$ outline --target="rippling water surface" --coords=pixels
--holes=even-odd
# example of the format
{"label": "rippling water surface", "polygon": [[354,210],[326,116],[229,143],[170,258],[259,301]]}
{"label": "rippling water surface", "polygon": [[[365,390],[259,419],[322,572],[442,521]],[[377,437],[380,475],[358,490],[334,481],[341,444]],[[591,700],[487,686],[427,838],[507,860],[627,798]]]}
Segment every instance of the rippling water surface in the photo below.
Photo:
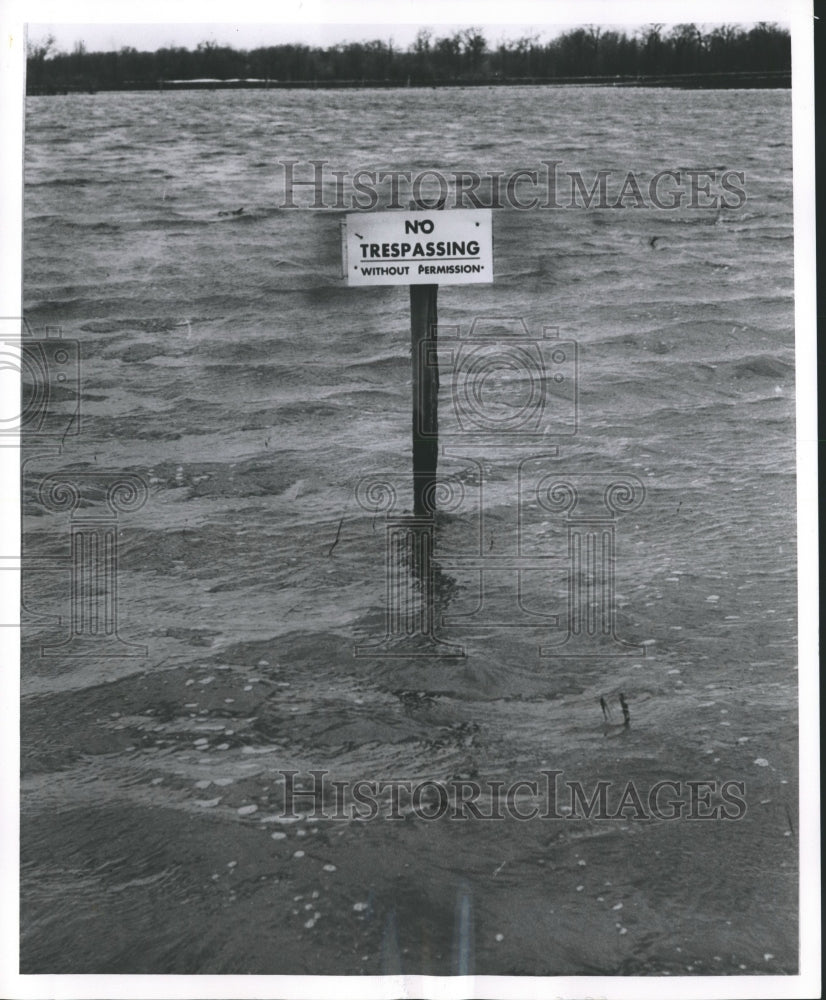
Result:
{"label": "rippling water surface", "polygon": [[[727,974],[797,971],[797,825],[791,105],[788,92],[494,88],[466,90],[132,93],[27,100],[24,309],[35,332],[56,326],[80,348],[81,433],[28,439],[24,473],[24,608],[22,736],[22,972],[134,973]],[[552,326],[568,351],[563,385],[536,437],[475,450],[459,442],[441,465],[464,492],[435,525],[434,605],[439,638],[465,649],[464,659],[353,654],[385,634],[385,516],[360,507],[354,492],[363,476],[398,484],[398,514],[408,507],[410,373],[407,289],[342,287],[338,212],[282,209],[284,160],[327,159],[331,169],[510,170],[554,159],[591,181],[600,168],[649,178],[662,169],[743,170],[748,201],[739,209],[495,211],[495,284],[440,289],[440,341],[470,329],[509,330],[532,345]],[[283,770],[327,769],[333,779],[533,780],[549,768],[592,791],[599,779],[648,791],[658,781],[745,781],[746,816],[736,821],[591,820],[324,820],[283,823]],[[617,635],[627,644],[584,657],[565,638],[572,513],[540,506],[535,487],[550,476],[594,489],[621,476],[637,477],[644,502],[611,518]],[[116,513],[118,633],[134,647],[60,647],[70,628],[72,523],[106,515],[102,489],[121,473],[146,483],[146,501]],[[51,502],[43,478],[56,473],[82,485],[77,510]],[[489,399],[530,398],[524,372],[505,372]],[[452,385],[444,346],[441,409],[450,430]],[[480,614],[479,561],[503,557],[487,576]],[[619,691],[630,703],[631,727],[620,726]],[[577,434],[570,430],[576,378]]]}

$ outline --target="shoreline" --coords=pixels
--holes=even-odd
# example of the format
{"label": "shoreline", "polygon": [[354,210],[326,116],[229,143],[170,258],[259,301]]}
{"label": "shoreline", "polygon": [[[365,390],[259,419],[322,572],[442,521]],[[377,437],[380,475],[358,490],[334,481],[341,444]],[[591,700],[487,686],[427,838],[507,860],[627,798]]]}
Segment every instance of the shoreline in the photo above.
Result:
{"label": "shoreline", "polygon": [[782,71],[699,74],[673,74],[657,76],[612,77],[600,76],[547,78],[531,77],[468,80],[400,81],[388,80],[304,80],[296,81],[253,79],[227,79],[163,80],[151,82],[129,82],[116,86],[99,84],[93,81],[81,83],[57,83],[46,85],[29,85],[26,89],[27,96],[64,96],[78,93],[179,91],[183,90],[298,89],[336,90],[341,89],[431,89],[475,87],[562,86],[621,87],[691,89],[791,89],[791,71]]}

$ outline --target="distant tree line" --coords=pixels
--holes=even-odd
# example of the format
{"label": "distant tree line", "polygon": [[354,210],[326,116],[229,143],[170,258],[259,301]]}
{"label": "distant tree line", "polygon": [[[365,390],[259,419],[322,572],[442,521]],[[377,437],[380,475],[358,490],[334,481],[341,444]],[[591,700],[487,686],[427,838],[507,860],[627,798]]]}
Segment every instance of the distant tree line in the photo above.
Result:
{"label": "distant tree line", "polygon": [[750,27],[723,24],[704,33],[695,24],[680,24],[666,29],[663,24],[649,24],[631,33],[592,26],[578,27],[546,42],[534,35],[490,45],[482,31],[472,27],[438,38],[428,29],[420,30],[414,42],[404,50],[382,40],[342,43],[325,48],[289,43],[243,51],[205,40],[193,51],[179,46],[145,53],[128,46],[116,52],[88,52],[81,42],[70,53],[56,52],[53,39],[29,47],[27,62],[27,89],[34,93],[65,89],[115,89],[161,85],[166,81],[257,79],[295,85],[373,82],[403,86],[584,78],[668,77],[682,74],[775,73],[791,70],[790,32],[776,25],[762,22]]}

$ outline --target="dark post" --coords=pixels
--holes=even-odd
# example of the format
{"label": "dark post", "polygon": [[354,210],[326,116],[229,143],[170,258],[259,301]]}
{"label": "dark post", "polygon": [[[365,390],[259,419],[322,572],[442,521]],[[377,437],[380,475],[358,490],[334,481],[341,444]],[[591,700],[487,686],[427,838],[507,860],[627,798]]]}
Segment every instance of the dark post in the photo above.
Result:
{"label": "dark post", "polygon": [[426,516],[434,514],[435,498],[433,487],[436,477],[438,450],[438,369],[436,352],[437,300],[438,285],[410,285],[412,365],[412,427],[414,516]]}

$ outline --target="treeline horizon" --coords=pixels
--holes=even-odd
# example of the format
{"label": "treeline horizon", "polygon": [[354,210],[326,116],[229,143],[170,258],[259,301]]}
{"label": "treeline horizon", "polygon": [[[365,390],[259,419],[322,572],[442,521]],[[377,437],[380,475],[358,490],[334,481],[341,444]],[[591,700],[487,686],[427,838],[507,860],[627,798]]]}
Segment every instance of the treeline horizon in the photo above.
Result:
{"label": "treeline horizon", "polygon": [[249,50],[203,41],[193,50],[183,47],[168,47],[149,52],[126,46],[111,52],[88,52],[81,42],[69,53],[56,51],[53,38],[29,46],[27,56],[27,91],[36,92],[65,89],[114,89],[163,85],[165,81],[230,80],[259,80],[285,84],[364,82],[404,85],[495,82],[535,79],[660,77],[711,74],[771,74],[791,70],[791,40],[787,29],[763,21],[750,27],[723,24],[703,33],[695,24],[679,24],[667,29],[661,24],[648,24],[631,33],[592,26],[577,27],[544,42],[535,34],[490,45],[481,29],[472,27],[439,37],[424,27],[406,49],[380,39],[318,47],[299,43],[265,46]]}

